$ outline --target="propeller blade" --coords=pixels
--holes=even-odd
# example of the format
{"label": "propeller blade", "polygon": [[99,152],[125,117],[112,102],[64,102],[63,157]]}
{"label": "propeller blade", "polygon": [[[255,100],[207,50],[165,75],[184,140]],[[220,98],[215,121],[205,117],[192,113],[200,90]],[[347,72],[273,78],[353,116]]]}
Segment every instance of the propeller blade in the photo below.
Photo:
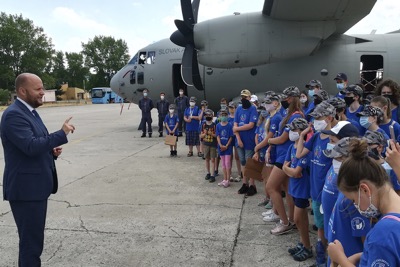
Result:
{"label": "propeller blade", "polygon": [[198,15],[200,0],[193,0],[192,5],[192,10],[194,18],[194,24],[196,24],[198,20]]}
{"label": "propeller blade", "polygon": [[192,45],[188,44],[185,48],[182,59],[181,71],[181,75],[183,80],[185,83],[186,84],[190,86],[193,86],[192,73],[192,64],[194,52],[194,48]]}
{"label": "propeller blade", "polygon": [[197,90],[202,91],[204,90],[204,87],[203,87],[201,78],[199,68],[197,57],[197,53],[194,53],[192,59],[192,74],[193,84],[196,88]]}
{"label": "propeller blade", "polygon": [[192,27],[194,26],[191,26],[195,24],[195,19],[193,13],[192,7],[191,0],[181,0],[181,5],[182,13],[184,21],[185,22]]}
{"label": "propeller blade", "polygon": [[182,47],[185,47],[187,43],[187,41],[185,37],[183,35],[179,30],[177,30],[170,36],[170,40],[175,44]]}
{"label": "propeller blade", "polygon": [[190,27],[186,22],[179,20],[174,20],[174,22],[177,28],[183,35],[184,36],[192,35],[193,33],[193,28]]}

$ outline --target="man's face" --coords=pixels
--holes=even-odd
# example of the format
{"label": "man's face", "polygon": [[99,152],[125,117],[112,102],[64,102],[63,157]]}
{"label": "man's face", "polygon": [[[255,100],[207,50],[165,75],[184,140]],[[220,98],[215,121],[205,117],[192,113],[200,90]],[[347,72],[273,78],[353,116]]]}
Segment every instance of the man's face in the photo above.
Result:
{"label": "man's face", "polygon": [[29,76],[28,80],[24,86],[20,87],[20,95],[21,99],[22,99],[34,108],[36,108],[44,104],[42,99],[44,95],[44,89],[43,84],[40,78],[36,76]]}

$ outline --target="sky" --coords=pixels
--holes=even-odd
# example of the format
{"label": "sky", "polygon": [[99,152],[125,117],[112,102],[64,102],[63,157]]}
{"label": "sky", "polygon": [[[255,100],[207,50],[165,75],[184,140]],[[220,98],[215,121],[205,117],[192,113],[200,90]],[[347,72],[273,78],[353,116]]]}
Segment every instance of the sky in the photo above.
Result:
{"label": "sky", "polygon": [[[46,35],[51,38],[55,49],[64,52],[80,52],[82,48],[81,43],[86,43],[97,35],[111,36],[117,39],[125,40],[128,44],[129,52],[131,56],[144,47],[161,39],[168,38],[176,29],[173,19],[182,19],[180,7],[180,0],[117,0],[113,1],[83,0],[0,0],[1,11],[10,14],[21,14],[24,18],[32,20],[35,26],[42,27]],[[373,30],[377,30],[377,34],[400,30],[400,1],[390,0],[378,0],[370,14],[349,30],[346,34],[369,34]],[[200,0],[199,21],[205,20],[235,13],[257,12],[262,11],[264,0]]]}

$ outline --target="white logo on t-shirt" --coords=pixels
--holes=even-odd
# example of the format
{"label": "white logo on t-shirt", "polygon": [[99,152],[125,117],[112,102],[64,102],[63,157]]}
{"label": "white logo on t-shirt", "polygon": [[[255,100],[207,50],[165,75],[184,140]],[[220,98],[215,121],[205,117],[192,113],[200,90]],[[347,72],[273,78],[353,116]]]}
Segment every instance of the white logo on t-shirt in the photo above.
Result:
{"label": "white logo on t-shirt", "polygon": [[353,230],[363,230],[365,227],[365,223],[363,219],[359,217],[356,217],[352,219],[351,224]]}

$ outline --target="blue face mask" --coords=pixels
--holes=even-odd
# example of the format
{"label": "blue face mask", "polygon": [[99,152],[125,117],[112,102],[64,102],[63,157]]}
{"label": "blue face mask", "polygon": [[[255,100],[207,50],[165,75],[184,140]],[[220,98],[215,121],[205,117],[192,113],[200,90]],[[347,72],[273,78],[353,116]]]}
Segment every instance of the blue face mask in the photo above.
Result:
{"label": "blue face mask", "polygon": [[260,114],[263,118],[266,118],[268,116],[269,112],[265,110],[262,110]]}
{"label": "blue face mask", "polygon": [[228,121],[228,117],[226,116],[221,116],[220,119],[221,122],[227,122]]}
{"label": "blue face mask", "polygon": [[337,83],[336,86],[339,91],[343,90],[344,88],[344,83]]}
{"label": "blue face mask", "polygon": [[326,150],[334,150],[332,149],[336,146],[334,145],[336,144],[328,143],[326,147]]}
{"label": "blue face mask", "polygon": [[313,98],[314,94],[314,89],[310,90],[308,90],[308,94],[310,98]]}
{"label": "blue face mask", "polygon": [[370,118],[367,116],[363,116],[361,117],[360,118],[360,125],[366,129],[368,129],[371,125],[371,121],[370,123],[368,119]]}

